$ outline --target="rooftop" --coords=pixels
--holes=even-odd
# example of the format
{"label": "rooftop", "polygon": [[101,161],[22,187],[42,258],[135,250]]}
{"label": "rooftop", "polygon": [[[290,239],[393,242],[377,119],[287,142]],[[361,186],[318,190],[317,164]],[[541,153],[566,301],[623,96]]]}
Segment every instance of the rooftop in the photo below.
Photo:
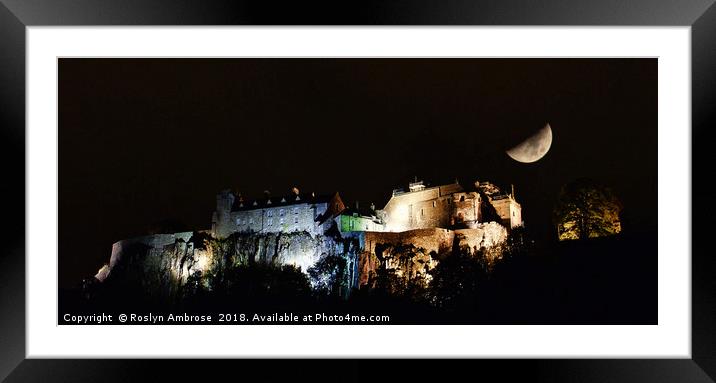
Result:
{"label": "rooftop", "polygon": [[399,188],[393,189],[392,196],[396,196],[406,194],[430,190],[442,187],[454,185],[458,184],[457,182],[442,184],[433,186],[429,183],[422,181],[413,182],[409,183],[409,186],[407,191],[403,188]]}
{"label": "rooftop", "polygon": [[231,211],[242,211],[266,208],[305,204],[328,203],[336,194],[329,194],[319,195],[312,193],[301,193],[299,194],[292,194],[281,196],[272,196],[255,199],[247,199],[237,196],[234,201]]}
{"label": "rooftop", "polygon": [[345,215],[365,217],[376,217],[376,211],[368,207],[359,206],[358,208],[354,207],[346,207],[341,213],[341,215]]}

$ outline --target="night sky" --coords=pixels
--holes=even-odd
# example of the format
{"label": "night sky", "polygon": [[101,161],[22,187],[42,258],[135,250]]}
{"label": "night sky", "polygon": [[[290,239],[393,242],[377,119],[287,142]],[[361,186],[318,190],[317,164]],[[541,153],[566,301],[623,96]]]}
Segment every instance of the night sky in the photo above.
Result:
{"label": "night sky", "polygon": [[[657,59],[272,59],[59,59],[59,286],[73,287],[108,261],[113,241],[144,234],[158,221],[175,220],[197,229],[209,229],[217,191],[229,188],[257,198],[267,189],[274,195],[287,194],[294,185],[304,192],[339,192],[346,204],[385,205],[393,189],[404,186],[415,177],[430,183],[490,181],[507,190],[514,183],[516,197],[522,205],[525,224],[538,240],[556,239],[550,213],[562,185],[579,177],[590,177],[613,188],[625,206],[622,219],[625,231],[652,231],[657,227]],[[549,153],[537,163],[525,164],[514,161],[503,152],[549,122],[555,136]]]}

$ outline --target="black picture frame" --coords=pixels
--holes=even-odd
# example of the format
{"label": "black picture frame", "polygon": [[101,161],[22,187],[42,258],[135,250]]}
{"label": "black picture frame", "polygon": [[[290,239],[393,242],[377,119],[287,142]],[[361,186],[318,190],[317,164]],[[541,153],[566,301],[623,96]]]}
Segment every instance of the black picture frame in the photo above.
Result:
{"label": "black picture frame", "polygon": [[703,183],[710,172],[705,168],[713,155],[704,147],[709,141],[705,134],[714,124],[715,109],[710,103],[716,96],[716,51],[713,38],[716,34],[716,7],[713,0],[688,1],[672,0],[601,0],[551,0],[536,2],[528,0],[456,0],[397,2],[364,1],[358,2],[293,2],[286,4],[273,2],[216,0],[0,0],[0,121],[4,151],[7,155],[2,183],[5,233],[0,267],[0,377],[12,381],[130,381],[147,378],[194,380],[222,374],[224,369],[235,372],[250,368],[263,372],[261,380],[270,381],[285,377],[296,378],[298,372],[357,380],[398,377],[403,381],[414,377],[442,379],[467,373],[476,376],[492,375],[509,380],[522,376],[529,381],[622,382],[713,381],[716,376],[716,287],[716,259],[705,250],[704,239],[712,225],[707,224],[705,215],[693,214],[692,230],[692,359],[622,359],[475,360],[466,365],[395,367],[395,361],[343,360],[329,365],[321,361],[285,361],[286,367],[276,368],[275,362],[261,363],[254,361],[218,361],[77,360],[26,359],[25,293],[25,205],[18,202],[25,201],[25,71],[26,27],[48,25],[343,25],[594,25],[691,26],[692,102],[692,189],[691,203],[696,206],[709,206]]}

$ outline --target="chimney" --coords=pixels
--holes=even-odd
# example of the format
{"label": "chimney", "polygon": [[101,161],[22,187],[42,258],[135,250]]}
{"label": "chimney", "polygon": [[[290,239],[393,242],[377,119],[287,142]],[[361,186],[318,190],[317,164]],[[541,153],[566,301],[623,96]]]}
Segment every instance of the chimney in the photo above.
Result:
{"label": "chimney", "polygon": [[511,184],[511,195],[512,199],[515,199],[514,184]]}
{"label": "chimney", "polygon": [[359,201],[355,201],[355,208],[357,212],[359,209]]}

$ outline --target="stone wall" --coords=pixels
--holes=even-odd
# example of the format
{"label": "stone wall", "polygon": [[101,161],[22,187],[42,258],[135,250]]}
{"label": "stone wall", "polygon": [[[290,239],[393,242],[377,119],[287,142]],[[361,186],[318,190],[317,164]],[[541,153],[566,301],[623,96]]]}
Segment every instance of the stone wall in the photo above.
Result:
{"label": "stone wall", "polygon": [[[466,191],[458,184],[450,184],[442,186],[427,188],[419,191],[399,192],[393,195],[381,212],[382,216],[385,221],[384,231],[401,232],[417,229],[440,228],[459,228],[466,227],[473,228],[486,221],[499,220],[493,215],[485,215],[485,208],[490,208],[487,198],[477,191]],[[520,205],[511,198],[506,199],[490,201],[506,227],[513,228],[522,224]]]}
{"label": "stone wall", "polygon": [[521,208],[520,204],[510,197],[499,199],[489,201],[492,205],[502,220],[502,224],[510,229],[524,225],[523,224],[521,213]]}
{"label": "stone wall", "polygon": [[418,229],[402,232],[365,232],[365,237],[363,250],[368,252],[375,253],[375,248],[377,244],[385,243],[402,244],[413,244],[414,246],[422,248],[429,252],[441,253],[450,249],[455,234],[450,230],[439,228],[431,228],[429,229]]}
{"label": "stone wall", "polygon": [[225,190],[217,194],[216,199],[216,209],[212,215],[212,231],[215,236],[219,237],[223,237],[227,236],[235,230],[234,224],[231,219],[231,210],[236,197],[233,194],[230,190]]}
{"label": "stone wall", "polygon": [[322,233],[325,228],[325,222],[341,213],[346,208],[337,192],[328,200],[316,200],[305,196],[301,199],[299,195],[279,198],[273,198],[256,205],[241,206],[237,209],[233,209],[235,198],[230,191],[224,191],[217,195],[216,211],[212,214],[212,234],[218,238],[225,238],[236,232],[273,233],[306,231],[314,235]]}
{"label": "stone wall", "polygon": [[231,226],[228,233],[237,232],[281,232],[306,231],[313,234],[317,233],[318,224],[314,221],[318,216],[326,212],[329,203],[307,204],[298,204],[268,208],[263,208],[231,212]]}
{"label": "stone wall", "polygon": [[476,228],[460,229],[454,231],[455,234],[460,236],[460,246],[468,246],[473,252],[483,248],[491,248],[504,242],[507,238],[508,233],[505,227],[494,222],[479,224]]}
{"label": "stone wall", "polygon": [[433,187],[418,191],[405,193],[396,195],[391,198],[385,206],[383,210],[386,222],[385,229],[388,231],[399,232],[413,229],[422,228],[447,227],[450,222],[450,206],[451,198],[442,196],[441,194],[440,187]]}
{"label": "stone wall", "polygon": [[466,193],[460,192],[462,193],[456,193],[452,195],[453,200],[451,214],[451,224],[460,225],[462,224],[473,225],[481,220],[480,212],[481,210],[480,206],[481,202],[480,195],[476,192],[470,192]]}

